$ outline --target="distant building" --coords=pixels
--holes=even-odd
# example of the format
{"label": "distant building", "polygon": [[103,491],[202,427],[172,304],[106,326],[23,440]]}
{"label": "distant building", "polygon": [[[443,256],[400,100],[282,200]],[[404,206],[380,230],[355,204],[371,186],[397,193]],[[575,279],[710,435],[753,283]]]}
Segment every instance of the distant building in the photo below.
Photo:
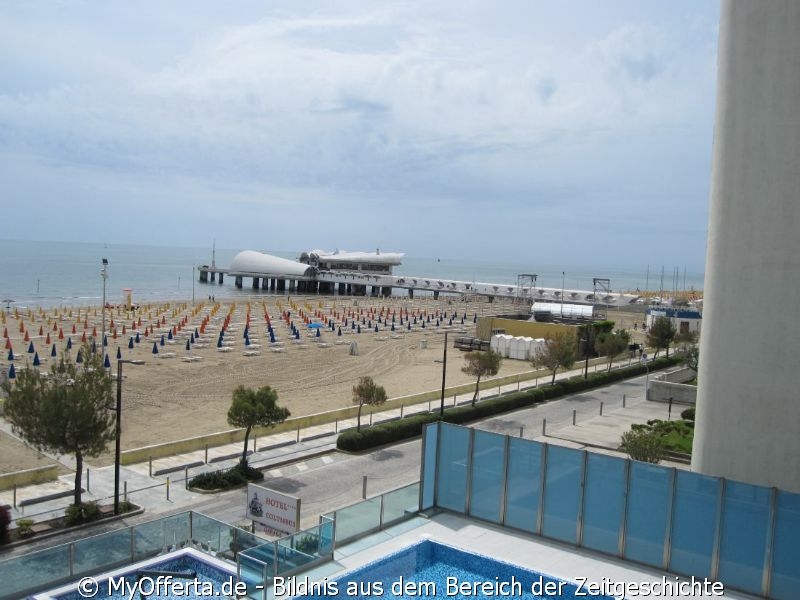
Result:
{"label": "distant building", "polygon": [[379,249],[375,253],[365,252],[350,252],[337,250],[331,253],[323,250],[313,250],[302,253],[299,259],[300,262],[315,267],[320,271],[354,272],[375,275],[391,275],[394,267],[402,264],[403,253],[381,253]]}
{"label": "distant building", "polygon": [[699,335],[701,330],[702,314],[698,311],[694,309],[684,308],[674,308],[660,307],[658,308],[648,308],[646,311],[646,324],[649,329],[656,319],[662,317],[669,318],[679,334],[691,333]]}

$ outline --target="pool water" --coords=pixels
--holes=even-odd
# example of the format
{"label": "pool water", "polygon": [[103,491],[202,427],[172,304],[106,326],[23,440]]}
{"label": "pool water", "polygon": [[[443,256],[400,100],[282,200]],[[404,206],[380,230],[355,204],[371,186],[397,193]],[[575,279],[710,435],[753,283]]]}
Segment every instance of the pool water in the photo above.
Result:
{"label": "pool water", "polygon": [[[302,597],[320,599],[328,598],[379,597],[396,599],[445,598],[459,600],[500,597],[528,600],[558,598],[571,599],[584,596],[576,596],[577,585],[518,566],[461,550],[430,540],[425,540],[412,546],[345,574],[331,581],[325,590],[316,595],[302,595]],[[611,596],[592,595],[594,599],[611,600]],[[276,599],[280,595],[276,587]]]}
{"label": "pool water", "polygon": [[[217,566],[209,564],[197,557],[189,554],[184,554],[179,556],[155,562],[149,561],[145,568],[140,565],[135,569],[127,571],[114,576],[115,581],[122,577],[127,584],[123,587],[119,586],[115,588],[113,593],[109,595],[109,575],[104,575],[96,578],[99,585],[98,592],[92,597],[98,600],[128,600],[131,596],[130,592],[136,581],[136,574],[139,569],[151,572],[180,572],[184,573],[195,572],[197,581],[205,583],[197,585],[196,589],[202,592],[208,591],[206,582],[211,584],[213,591],[212,597],[225,598],[222,592],[224,583],[237,580],[234,573],[224,570]],[[204,598],[209,598],[208,594],[188,594],[176,588],[172,588],[179,593],[172,595],[164,592],[151,594],[148,598],[154,600],[192,600]],[[79,590],[52,596],[55,600],[85,600],[86,596],[81,594]],[[139,592],[133,594],[133,598],[140,598]],[[175,578],[175,581],[188,581]],[[151,575],[154,580],[156,575]]]}

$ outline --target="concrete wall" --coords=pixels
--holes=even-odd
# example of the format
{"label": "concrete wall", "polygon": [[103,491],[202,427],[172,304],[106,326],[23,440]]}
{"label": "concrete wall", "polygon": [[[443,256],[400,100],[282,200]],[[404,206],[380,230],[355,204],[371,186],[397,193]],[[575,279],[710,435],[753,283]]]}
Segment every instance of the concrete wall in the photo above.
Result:
{"label": "concrete wall", "polygon": [[0,474],[0,491],[10,490],[16,485],[21,486],[47,482],[56,480],[58,478],[59,468],[57,464],[47,466]]}
{"label": "concrete wall", "polygon": [[798,395],[797,342],[800,338],[800,319],[796,318],[800,273],[800,108],[800,3],[795,0],[743,1],[723,0],[721,14],[716,117],[704,303],[703,334],[700,345],[699,384],[692,470],[800,493],[800,399]]}

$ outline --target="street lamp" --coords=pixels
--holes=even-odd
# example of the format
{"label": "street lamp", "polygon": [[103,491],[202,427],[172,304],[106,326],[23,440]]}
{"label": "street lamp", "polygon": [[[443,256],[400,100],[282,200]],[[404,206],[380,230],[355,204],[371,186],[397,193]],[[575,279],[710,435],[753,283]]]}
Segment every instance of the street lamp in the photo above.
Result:
{"label": "street lamp", "polygon": [[102,258],[102,264],[101,275],[103,282],[102,312],[102,324],[101,351],[103,355],[103,359],[105,359],[105,334],[106,312],[106,283],[108,276],[108,261],[106,258]]}
{"label": "street lamp", "polygon": [[566,272],[562,271],[562,283],[560,299],[561,301],[561,317],[563,320],[563,302],[565,282],[565,273]]}
{"label": "street lamp", "polygon": [[138,365],[146,364],[144,360],[137,360],[119,359],[117,362],[117,390],[116,401],[115,454],[114,493],[114,515],[119,515],[119,489],[120,469],[121,447],[121,420],[122,406],[121,402],[122,396],[122,367],[123,363]]}

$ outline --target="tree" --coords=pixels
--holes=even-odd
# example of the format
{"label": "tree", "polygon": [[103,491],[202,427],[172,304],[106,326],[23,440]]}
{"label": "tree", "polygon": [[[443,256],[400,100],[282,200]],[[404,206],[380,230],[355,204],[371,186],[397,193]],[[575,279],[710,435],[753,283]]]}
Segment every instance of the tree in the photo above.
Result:
{"label": "tree", "polygon": [[680,345],[680,354],[683,360],[683,363],[697,373],[699,365],[699,347],[697,344],[697,335],[690,332],[686,332],[677,335],[675,339],[676,343]]}
{"label": "tree", "polygon": [[647,334],[647,344],[652,347],[656,348],[655,358],[661,348],[665,349],[667,358],[669,358],[669,348],[676,336],[677,331],[671,320],[667,317],[657,317],[654,321]]}
{"label": "tree", "polygon": [[383,404],[387,399],[387,394],[383,386],[377,385],[370,376],[360,377],[358,384],[352,388],[353,396],[353,403],[358,404],[357,425],[357,431],[360,431],[360,422],[362,409],[365,404],[373,406],[377,406]]}
{"label": "tree", "polygon": [[489,349],[488,351],[476,351],[468,352],[464,357],[467,364],[462,368],[462,372],[466,374],[477,378],[475,390],[472,401],[472,405],[475,406],[479,392],[479,386],[481,378],[485,376],[495,376],[499,371],[502,361],[502,355]]}
{"label": "tree", "polygon": [[568,369],[572,367],[576,358],[576,349],[574,336],[570,333],[564,332],[556,334],[546,339],[544,347],[540,349],[534,356],[531,361],[535,367],[545,368],[552,373],[552,378],[551,383],[554,383],[556,374],[559,368],[564,369]]}
{"label": "tree", "polygon": [[108,409],[114,405],[113,383],[110,375],[103,367],[103,353],[92,353],[88,345],[82,348],[83,363],[77,365],[69,359],[66,353],[52,366],[49,375],[42,375],[38,369],[28,368],[18,372],[15,382],[4,381],[2,387],[7,397],[4,407],[5,417],[11,424],[14,432],[40,451],[73,455],[76,462],[74,500],[76,507],[81,504],[81,483],[84,458],[97,456],[106,450],[108,443],[115,438],[114,413]]}
{"label": "tree", "polygon": [[607,370],[610,371],[614,359],[619,355],[628,349],[630,341],[630,337],[627,331],[623,330],[618,330],[615,332],[600,333],[595,340],[595,347],[600,354],[606,356],[607,360]]}
{"label": "tree", "polygon": [[635,428],[622,434],[622,440],[621,449],[627,452],[632,459],[655,464],[659,463],[663,457],[664,453],[663,443],[659,433],[650,429],[642,428],[638,429]]}
{"label": "tree", "polygon": [[244,447],[240,463],[242,467],[247,467],[247,451],[249,436],[254,426],[271,427],[286,420],[291,415],[289,410],[277,404],[278,393],[269,386],[262,387],[257,390],[250,389],[241,385],[234,389],[232,396],[232,403],[227,414],[227,422],[232,426],[245,429]]}

